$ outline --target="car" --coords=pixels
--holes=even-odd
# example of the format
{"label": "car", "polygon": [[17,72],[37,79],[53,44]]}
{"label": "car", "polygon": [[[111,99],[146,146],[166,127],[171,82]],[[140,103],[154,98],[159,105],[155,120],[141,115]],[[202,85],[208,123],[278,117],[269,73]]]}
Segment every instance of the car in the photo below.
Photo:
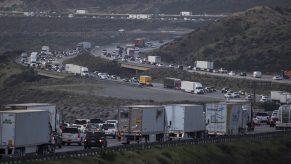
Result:
{"label": "car", "polygon": [[116,75],[112,75],[111,74],[110,79],[115,80],[117,80],[117,76]]}
{"label": "car", "polygon": [[226,92],[230,89],[229,88],[225,88],[227,87],[221,89],[221,93],[228,93]]}
{"label": "car", "polygon": [[266,102],[270,102],[271,101],[270,97],[266,96],[261,96],[261,99],[258,101],[265,103]]}
{"label": "car", "polygon": [[221,68],[217,71],[220,73],[226,73],[229,72],[225,69],[223,68]]}
{"label": "car", "polygon": [[205,87],[204,90],[204,92],[209,93],[213,92],[212,91],[212,88],[210,87]]}
{"label": "car", "polygon": [[227,93],[223,96],[226,98],[233,98],[231,93]]}
{"label": "car", "polygon": [[246,91],[242,90],[240,90],[237,92],[241,95],[246,95]]}
{"label": "car", "polygon": [[231,76],[235,76],[237,74],[233,71],[230,71],[228,74]]}
{"label": "car", "polygon": [[129,82],[129,79],[127,78],[123,78],[122,81],[125,82]]}
{"label": "car", "polygon": [[175,68],[174,64],[171,64],[167,67],[171,68]]}
{"label": "car", "polygon": [[232,92],[234,93],[230,93],[232,94],[232,98],[240,98],[240,94],[237,92]]}
{"label": "car", "polygon": [[250,101],[253,100],[253,95],[248,95],[245,97],[245,101],[246,100]]}
{"label": "car", "polygon": [[274,110],[272,113],[270,118],[269,119],[268,124],[271,126],[269,127],[274,127],[276,122],[279,120],[278,114],[278,110]]}
{"label": "car", "polygon": [[191,66],[187,66],[187,70],[192,70],[194,68]]}
{"label": "car", "polygon": [[275,76],[271,79],[274,80],[283,80],[282,76]]}
{"label": "car", "polygon": [[161,63],[158,63],[157,65],[158,67],[162,67],[165,66]]}
{"label": "car", "polygon": [[268,113],[264,112],[259,112],[255,114],[255,118],[261,123],[267,123],[267,122],[269,118],[269,117]]}
{"label": "car", "polygon": [[238,75],[242,76],[246,76],[247,75],[246,72],[242,72]]}
{"label": "car", "polygon": [[235,91],[231,90],[228,90],[227,93],[233,93]]}
{"label": "car", "polygon": [[219,71],[215,69],[213,69],[212,72],[215,73],[219,73]]}
{"label": "car", "polygon": [[117,125],[113,123],[104,123],[102,126],[102,130],[104,130],[106,136],[110,136],[114,139],[116,138],[117,132]]}
{"label": "car", "polygon": [[84,135],[83,134],[79,128],[75,127],[66,127],[68,128],[64,128],[64,130],[62,132],[62,144],[65,145],[67,143],[69,145],[72,143],[77,143],[80,147],[82,144]]}
{"label": "car", "polygon": [[107,147],[107,143],[106,136],[104,132],[88,132],[87,131],[86,136],[84,140],[84,149],[91,149],[93,147],[98,147],[103,148]]}

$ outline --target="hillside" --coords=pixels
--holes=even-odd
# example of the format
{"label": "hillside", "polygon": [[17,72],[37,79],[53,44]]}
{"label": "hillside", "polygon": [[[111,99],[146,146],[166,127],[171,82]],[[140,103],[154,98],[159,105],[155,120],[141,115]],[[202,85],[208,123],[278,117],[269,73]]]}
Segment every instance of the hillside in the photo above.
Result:
{"label": "hillside", "polygon": [[100,0],[45,0],[47,1],[39,0],[0,0],[0,8],[3,10],[22,10],[45,11],[74,11],[71,9],[87,9],[93,12],[122,13],[147,13],[151,12],[170,13],[179,13],[180,11],[187,10],[197,14],[200,13],[222,13],[238,11],[253,7],[257,5],[281,6],[290,6],[291,2],[288,0],[222,0],[158,0],[122,0],[124,1],[116,0],[106,0],[108,1]]}
{"label": "hillside", "polygon": [[243,12],[235,13],[228,17],[219,21],[212,23],[206,27],[197,29],[181,38],[167,44],[152,53],[162,56],[162,60],[170,62],[181,63],[193,65],[195,60],[210,60],[214,61],[217,68],[222,67],[233,70],[243,70],[247,71],[260,70],[266,72],[276,72],[282,69],[291,69],[290,59],[291,60],[291,10],[287,9],[266,7],[256,7]]}

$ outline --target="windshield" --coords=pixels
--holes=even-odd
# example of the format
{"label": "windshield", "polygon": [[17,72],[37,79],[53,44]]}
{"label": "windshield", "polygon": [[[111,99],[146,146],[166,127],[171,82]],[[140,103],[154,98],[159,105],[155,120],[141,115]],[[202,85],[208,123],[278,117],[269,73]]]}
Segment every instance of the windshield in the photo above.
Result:
{"label": "windshield", "polygon": [[102,129],[106,128],[110,129],[115,128],[115,125],[113,124],[103,124],[102,128],[104,128]]}
{"label": "windshield", "polygon": [[65,128],[63,131],[63,133],[79,133],[78,129],[76,128]]}
{"label": "windshield", "polygon": [[85,120],[75,120],[75,124],[79,124],[82,125],[87,124],[87,121]]}
{"label": "windshield", "polygon": [[91,119],[90,122],[93,123],[101,123],[104,122],[100,119]]}
{"label": "windshield", "polygon": [[204,89],[201,87],[196,87],[196,89]]}
{"label": "windshield", "polygon": [[268,116],[268,114],[266,113],[257,113],[256,116]]}

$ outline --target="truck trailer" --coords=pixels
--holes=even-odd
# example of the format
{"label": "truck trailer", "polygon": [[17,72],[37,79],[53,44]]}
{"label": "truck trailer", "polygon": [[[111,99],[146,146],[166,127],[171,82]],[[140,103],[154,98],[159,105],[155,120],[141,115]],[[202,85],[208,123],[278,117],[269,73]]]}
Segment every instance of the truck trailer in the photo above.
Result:
{"label": "truck trailer", "polygon": [[205,110],[206,114],[206,125],[207,123],[206,130],[208,131],[208,135],[236,135],[243,134],[245,133],[247,129],[247,125],[252,121],[251,116],[251,106],[249,102],[245,101],[230,101],[228,102],[206,104]]}
{"label": "truck trailer", "polygon": [[291,129],[291,105],[281,105],[278,110],[278,121],[276,121],[275,126],[276,129]]}
{"label": "truck trailer", "polygon": [[36,154],[53,153],[55,149],[53,144],[51,143],[51,139],[49,127],[49,116],[48,111],[40,110],[10,110],[6,111],[0,111],[0,154],[3,156],[24,156],[28,154]]}
{"label": "truck trailer", "polygon": [[181,90],[186,91],[184,92],[199,94],[204,94],[204,91],[201,83],[197,82],[185,81],[181,81]]}
{"label": "truck trailer", "polygon": [[281,91],[271,91],[271,99],[274,103],[275,102],[283,104],[287,104],[291,103],[291,94],[289,92]]}
{"label": "truck trailer", "polygon": [[148,142],[163,141],[165,138],[164,134],[166,130],[166,120],[165,109],[163,106],[147,105],[135,105],[131,106],[124,106],[119,109],[118,122],[118,135],[122,138],[128,143],[131,141],[144,142]]}
{"label": "truck trailer", "polygon": [[173,78],[165,78],[164,81],[164,88],[170,88],[177,89],[181,89],[181,79]]}
{"label": "truck trailer", "polygon": [[25,104],[9,104],[4,106],[2,110],[41,110],[48,111],[49,113],[49,127],[53,137],[53,141],[51,141],[60,148],[61,148],[62,145],[61,132],[60,126],[61,122],[61,115],[59,111],[58,109],[57,111],[56,105],[47,103],[27,103]]}
{"label": "truck trailer", "polygon": [[201,70],[211,72],[213,70],[214,66],[214,62],[206,61],[196,61],[196,70]]}
{"label": "truck trailer", "polygon": [[262,72],[258,71],[254,71],[253,73],[253,77],[256,78],[261,78],[262,76]]}
{"label": "truck trailer", "polygon": [[206,133],[206,129],[205,118],[203,113],[204,109],[203,105],[185,104],[176,104],[172,105],[165,105],[166,114],[167,120],[167,124],[168,136],[169,140],[181,139],[190,138],[202,138],[204,137]]}
{"label": "truck trailer", "polygon": [[153,86],[152,83],[152,77],[151,76],[147,76],[143,75],[144,76],[140,76],[139,79],[139,84],[149,86]]}
{"label": "truck trailer", "polygon": [[159,56],[148,56],[148,61],[150,64],[154,64],[161,63],[161,57]]}
{"label": "truck trailer", "polygon": [[65,70],[68,74],[69,73],[81,76],[87,76],[89,75],[88,68],[86,67],[81,66],[72,64],[66,64],[65,66]]}

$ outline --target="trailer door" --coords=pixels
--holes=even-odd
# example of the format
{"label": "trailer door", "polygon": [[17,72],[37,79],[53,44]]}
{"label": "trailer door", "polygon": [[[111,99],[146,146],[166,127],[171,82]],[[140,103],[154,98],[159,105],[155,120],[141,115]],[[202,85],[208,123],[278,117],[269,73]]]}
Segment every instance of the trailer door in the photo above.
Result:
{"label": "trailer door", "polygon": [[15,115],[11,113],[4,113],[2,114],[1,123],[1,141],[2,142],[1,145],[4,146],[12,146],[14,145],[15,123]]}

